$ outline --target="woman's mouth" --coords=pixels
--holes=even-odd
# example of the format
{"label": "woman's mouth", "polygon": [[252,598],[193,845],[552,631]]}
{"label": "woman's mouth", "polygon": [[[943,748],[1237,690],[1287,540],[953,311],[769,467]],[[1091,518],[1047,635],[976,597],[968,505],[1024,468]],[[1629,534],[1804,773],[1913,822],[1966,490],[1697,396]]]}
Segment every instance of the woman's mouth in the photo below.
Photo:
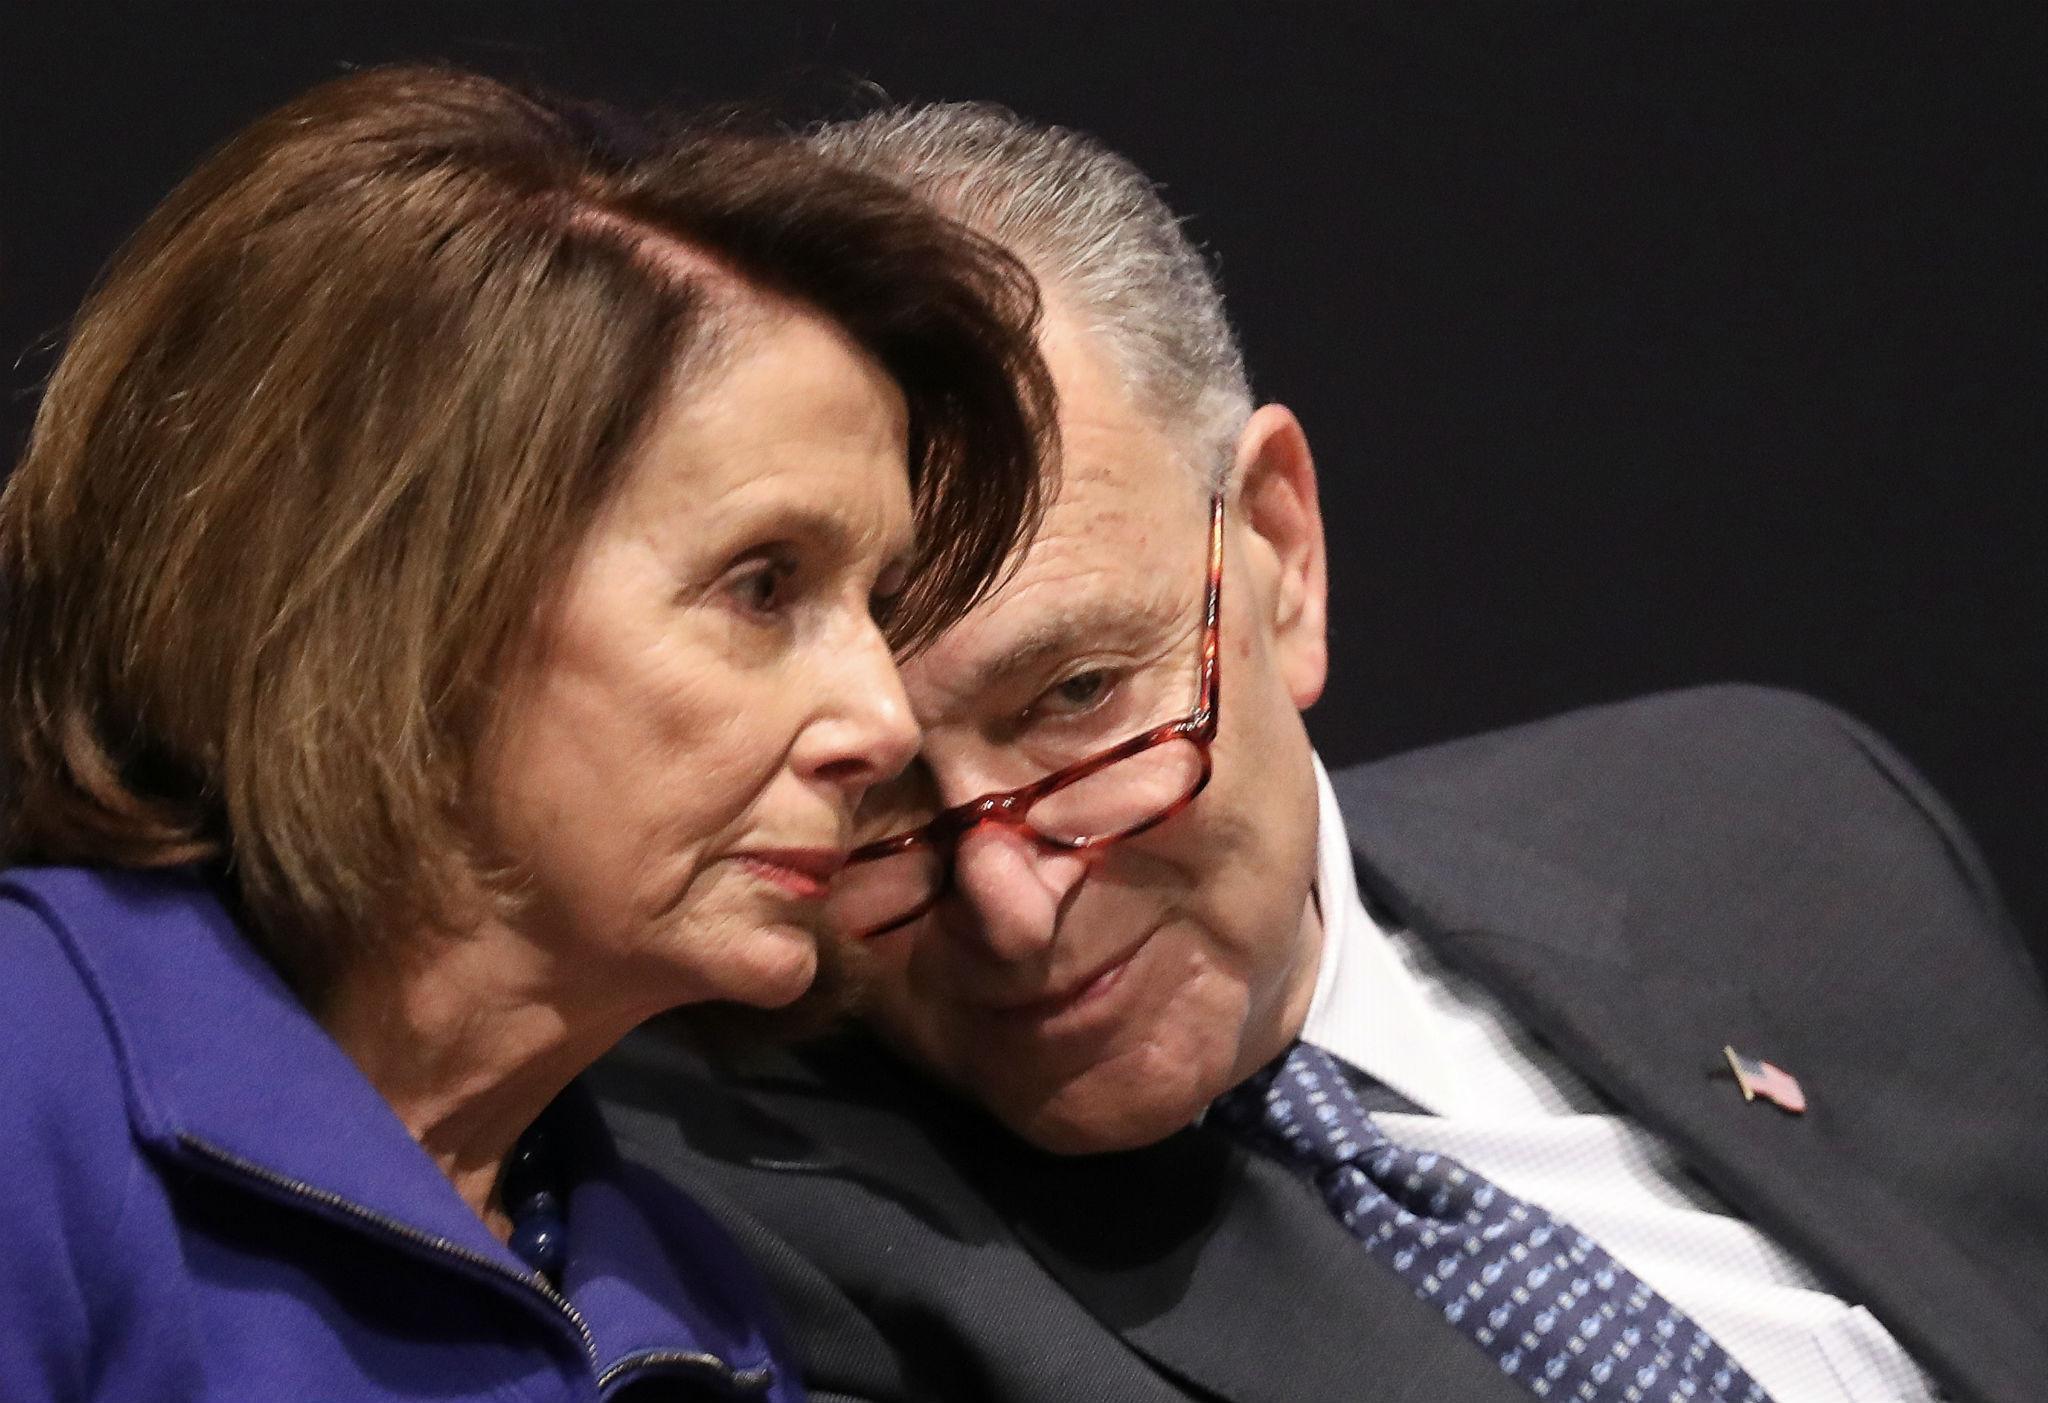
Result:
{"label": "woman's mouth", "polygon": [[762,881],[790,896],[803,901],[822,901],[829,890],[831,878],[845,862],[847,851],[839,847],[755,849],[735,856],[739,864]]}

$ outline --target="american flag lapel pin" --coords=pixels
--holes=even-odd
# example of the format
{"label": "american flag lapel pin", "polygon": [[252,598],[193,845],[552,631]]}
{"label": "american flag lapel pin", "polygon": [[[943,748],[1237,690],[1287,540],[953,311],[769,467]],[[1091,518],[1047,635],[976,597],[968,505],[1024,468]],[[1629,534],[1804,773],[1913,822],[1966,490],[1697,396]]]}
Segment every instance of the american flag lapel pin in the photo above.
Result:
{"label": "american flag lapel pin", "polygon": [[1753,1101],[1760,1097],[1793,1114],[1803,1114],[1807,1108],[1805,1095],[1797,1079],[1788,1072],[1770,1062],[1742,1055],[1731,1046],[1724,1045],[1724,1053],[1746,1101]]}

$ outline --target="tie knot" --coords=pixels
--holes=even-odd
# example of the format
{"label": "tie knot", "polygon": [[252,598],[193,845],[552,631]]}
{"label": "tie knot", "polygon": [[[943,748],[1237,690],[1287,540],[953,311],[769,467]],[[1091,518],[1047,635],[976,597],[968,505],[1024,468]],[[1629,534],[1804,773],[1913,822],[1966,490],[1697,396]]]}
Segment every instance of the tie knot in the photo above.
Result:
{"label": "tie knot", "polygon": [[1292,1162],[1314,1169],[1349,1164],[1386,1145],[1386,1138],[1373,1126],[1341,1062],[1321,1049],[1298,1040],[1280,1057],[1215,1102],[1211,1111],[1226,1128]]}
{"label": "tie knot", "polygon": [[1652,1397],[1695,1397],[1699,1403],[1770,1403],[1763,1389],[1708,1334],[1586,1236],[1448,1157],[1396,1144],[1374,1127],[1365,1104],[1386,1090],[1317,1047],[1296,1042],[1284,1055],[1214,1103],[1211,1115],[1218,1124],[1303,1174],[1346,1230],[1511,1374],[1540,1396],[1616,1403]]}

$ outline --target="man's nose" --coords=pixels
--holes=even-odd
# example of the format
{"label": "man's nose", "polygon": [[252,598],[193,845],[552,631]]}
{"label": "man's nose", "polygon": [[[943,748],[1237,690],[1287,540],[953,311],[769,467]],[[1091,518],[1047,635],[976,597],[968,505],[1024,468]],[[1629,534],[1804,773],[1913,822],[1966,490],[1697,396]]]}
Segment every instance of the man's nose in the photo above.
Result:
{"label": "man's nose", "polygon": [[984,823],[962,837],[955,858],[954,889],[944,924],[959,938],[975,940],[1000,960],[1024,961],[1047,952],[1055,941],[1064,906],[1089,865],[1083,854],[1045,848],[1012,824]]}

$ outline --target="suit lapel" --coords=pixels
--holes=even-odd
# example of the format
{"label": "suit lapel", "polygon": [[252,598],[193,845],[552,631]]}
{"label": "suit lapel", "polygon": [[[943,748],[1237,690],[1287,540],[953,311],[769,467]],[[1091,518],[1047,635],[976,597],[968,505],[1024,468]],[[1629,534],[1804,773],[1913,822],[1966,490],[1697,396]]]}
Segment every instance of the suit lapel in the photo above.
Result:
{"label": "suit lapel", "polygon": [[[1528,1403],[1527,1395],[1392,1274],[1369,1258],[1310,1188],[1277,1163],[1247,1153],[1225,1135],[1195,1127],[1140,1151],[1088,1156],[1050,1155],[1014,1137],[984,1114],[927,1081],[868,1039],[855,1036],[810,1048],[806,1068],[782,1062],[749,1083],[772,1104],[793,1096],[814,1115],[800,1118],[813,1134],[795,1135],[745,1106],[746,1124],[724,1127],[712,1104],[697,1107],[691,1135],[701,1151],[772,1173],[843,1179],[866,1186],[903,1179],[956,1185],[939,1199],[978,1199],[1014,1238],[1020,1260],[1041,1269],[1117,1338],[1189,1393],[1239,1403]],[[837,1084],[863,1088],[853,1104],[818,1094],[819,1065],[829,1064]],[[674,1103],[674,1083],[657,1075],[649,1088],[661,1106]],[[822,1104],[851,1115],[844,1124],[813,1119]],[[614,1101],[641,1098],[614,1080]]]}
{"label": "suit lapel", "polygon": [[[803,1066],[783,1061],[751,1079],[751,1091],[774,1106],[791,1097],[808,1107],[803,1135],[747,1104],[723,1107],[712,1095],[692,1098],[691,1138],[699,1152],[765,1172],[872,1185],[899,1181],[954,1185],[938,1201],[979,1200],[1016,1240],[1017,1260],[1040,1268],[1109,1332],[1192,1395],[1248,1403],[1527,1403],[1527,1395],[1392,1274],[1369,1258],[1309,1187],[1282,1167],[1198,1126],[1136,1152],[1082,1156],[1051,1155],[1017,1139],[986,1115],[924,1079],[870,1040],[855,1035],[811,1048]],[[614,1058],[613,1101],[669,1107],[676,1099],[675,1078],[659,1071],[638,1091]],[[862,1088],[852,1103],[819,1092],[820,1063],[830,1064],[837,1084]],[[821,1106],[850,1116],[844,1123],[815,1120]],[[638,1061],[661,1052],[642,1038]]]}
{"label": "suit lapel", "polygon": [[[2031,1397],[2029,1381],[2048,1375],[2048,1350],[1976,1266],[1860,1168],[1830,1122],[1828,1079],[1853,1076],[1862,1068],[1798,1067],[1813,1107],[1797,1118],[1742,1098],[1721,1055],[1723,1044],[1767,1055],[1803,1012],[1779,1008],[1737,968],[1706,968],[1639,920],[1621,895],[1586,882],[1533,854],[1476,831],[1468,821],[1407,797],[1346,787],[1343,794],[1363,888],[1445,959],[1487,987],[1573,1068],[1639,1122],[1664,1138],[1733,1207],[1806,1261],[1843,1298],[1867,1305],[1925,1367],[1966,1396]],[[1737,931],[1724,947],[1737,950],[1763,933]]]}
{"label": "suit lapel", "polygon": [[1243,1152],[1222,1136],[1196,1128],[1140,1152],[1069,1159],[1040,1155],[1013,1144],[997,1146],[983,1163],[997,1203],[1025,1246],[1055,1280],[1108,1328],[1169,1375],[1230,1403],[1300,1403],[1304,1400],[1472,1400],[1476,1403],[1527,1403],[1527,1395],[1395,1276],[1370,1259],[1313,1193],[1280,1165]]}

